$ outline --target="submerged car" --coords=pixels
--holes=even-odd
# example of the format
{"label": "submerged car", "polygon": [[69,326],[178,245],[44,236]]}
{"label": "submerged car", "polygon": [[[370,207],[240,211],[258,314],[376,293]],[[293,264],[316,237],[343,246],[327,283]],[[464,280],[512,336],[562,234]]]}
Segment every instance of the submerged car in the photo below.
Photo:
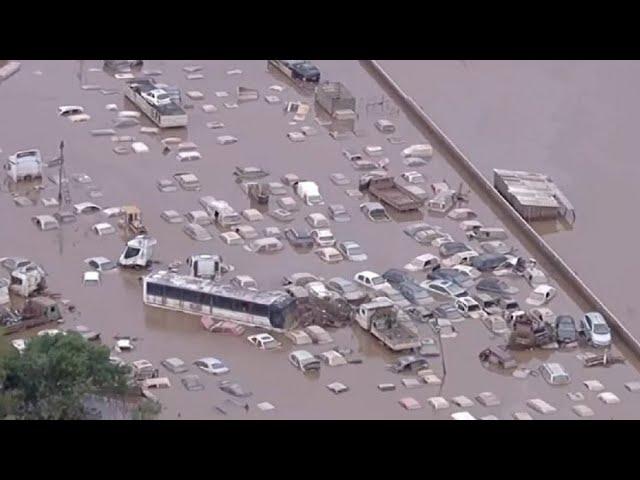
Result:
{"label": "submerged car", "polygon": [[194,365],[199,368],[203,371],[214,375],[218,375],[228,373],[230,370],[222,361],[216,358],[212,357],[205,357],[195,361]]}
{"label": "submerged car", "polygon": [[228,380],[224,380],[219,383],[219,387],[222,391],[231,395],[235,397],[241,398],[245,398],[251,396],[252,392],[245,390],[239,383]]}
{"label": "submerged car", "polygon": [[453,282],[466,289],[471,287],[475,284],[475,280],[468,275],[464,272],[456,269],[450,268],[442,268],[429,272],[427,275],[427,279],[432,280],[445,280]]}
{"label": "submerged car", "polygon": [[212,240],[212,236],[209,231],[208,231],[202,226],[197,224],[189,223],[184,226],[183,229],[184,233],[194,240],[199,241],[207,241]]}
{"label": "submerged car", "polygon": [[351,217],[345,207],[341,204],[333,204],[328,206],[328,210],[330,218],[336,222],[341,223],[350,221]]}
{"label": "submerged car", "polygon": [[421,286],[432,292],[445,296],[453,298],[468,297],[468,292],[463,288],[457,284],[451,281],[445,280],[432,280],[434,281],[424,282]]}
{"label": "submerged car", "polygon": [[246,338],[249,342],[257,347],[262,350],[273,350],[281,348],[282,344],[269,334],[265,333],[259,333],[261,334],[252,335]]}
{"label": "submerged car", "polygon": [[272,237],[267,237],[265,238],[261,238],[250,241],[248,245],[245,245],[245,249],[254,253],[273,253],[282,250],[284,246],[281,241],[276,238]]}
{"label": "submerged car", "polygon": [[86,264],[98,271],[106,271],[114,269],[117,267],[114,262],[104,257],[91,257],[84,260]]}
{"label": "submerged car", "polygon": [[517,363],[513,355],[504,347],[498,346],[496,347],[490,347],[483,350],[479,355],[480,361],[490,364],[499,366],[504,369],[517,368]]}
{"label": "submerged car", "polygon": [[367,295],[362,289],[353,282],[340,277],[334,277],[327,281],[326,285],[328,289],[337,293],[349,302],[355,302],[364,301]]}
{"label": "submerged car", "polygon": [[337,249],[333,247],[324,247],[319,249],[315,252],[318,257],[325,262],[330,263],[338,263],[344,259],[343,255]]}
{"label": "submerged car", "polygon": [[421,222],[408,225],[404,228],[403,232],[417,242],[421,244],[430,244],[434,240],[444,235],[438,227],[434,227],[428,224]]}
{"label": "submerged car", "polygon": [[424,357],[415,355],[406,355],[398,358],[395,363],[391,364],[390,367],[391,370],[396,373],[401,373],[405,371],[409,371],[416,372],[422,369],[425,369],[429,367],[428,359]]}
{"label": "submerged car", "polygon": [[476,284],[476,289],[481,292],[483,291],[493,293],[502,296],[512,296],[518,293],[519,289],[511,285],[504,281],[497,278],[486,278],[481,280]]}
{"label": "submerged car", "polygon": [[588,342],[595,347],[608,347],[611,343],[611,331],[604,318],[599,312],[590,312],[585,314],[582,320],[582,326],[583,332]]}
{"label": "submerged car", "polygon": [[557,341],[560,343],[571,343],[577,341],[577,331],[576,327],[575,322],[572,316],[568,315],[560,315],[556,318],[555,322]]}
{"label": "submerged car", "polygon": [[471,247],[461,242],[453,241],[444,244],[439,247],[439,252],[442,257],[448,257],[462,252],[469,251]]}
{"label": "submerged car", "polygon": [[306,350],[297,350],[290,353],[288,359],[292,365],[300,370],[304,373],[311,371],[316,371],[320,370],[321,366],[321,361]]}
{"label": "submerged car", "polygon": [[331,247],[335,245],[335,237],[330,229],[325,228],[323,229],[318,229],[312,230],[311,235],[316,244],[320,247]]}
{"label": "submerged car", "polygon": [[361,204],[360,208],[367,218],[374,222],[384,222],[391,221],[383,205],[377,202],[367,202],[362,204]]}
{"label": "submerged car", "polygon": [[284,232],[285,237],[294,248],[307,249],[314,247],[314,241],[311,235],[309,230],[305,228],[287,228]]}
{"label": "submerged car", "polygon": [[368,258],[367,254],[363,252],[361,246],[357,243],[353,241],[342,241],[337,244],[338,249],[346,259],[357,262],[366,261]]}

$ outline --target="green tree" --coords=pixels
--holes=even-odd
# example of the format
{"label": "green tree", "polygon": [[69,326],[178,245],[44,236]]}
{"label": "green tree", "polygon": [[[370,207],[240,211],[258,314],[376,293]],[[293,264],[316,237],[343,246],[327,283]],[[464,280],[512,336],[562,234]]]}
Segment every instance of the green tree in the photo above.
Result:
{"label": "green tree", "polygon": [[32,338],[22,354],[10,353],[0,358],[0,372],[4,399],[0,403],[0,408],[5,410],[4,415],[12,414],[19,418],[32,419],[84,419],[83,398],[88,394],[124,394],[127,389],[127,369],[110,363],[108,348],[87,341],[77,334],[60,335],[53,336],[46,335]]}

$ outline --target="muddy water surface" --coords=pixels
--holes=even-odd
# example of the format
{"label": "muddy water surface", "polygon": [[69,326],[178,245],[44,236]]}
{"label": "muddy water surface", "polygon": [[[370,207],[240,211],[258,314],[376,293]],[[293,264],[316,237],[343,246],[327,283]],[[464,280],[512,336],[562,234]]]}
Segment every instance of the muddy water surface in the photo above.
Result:
{"label": "muddy water surface", "polygon": [[[290,125],[293,116],[284,114],[281,105],[268,105],[263,98],[228,110],[222,103],[234,101],[237,85],[260,89],[261,95],[278,94],[284,101],[309,97],[307,92],[295,89],[282,76],[268,71],[264,61],[146,61],[145,68],[163,70],[161,81],[205,93],[205,100],[191,101],[189,128],[165,132],[158,136],[141,134],[136,126],[119,130],[118,135],[131,135],[150,146],[149,154],[116,155],[110,137],[91,137],[90,129],[111,128],[115,114],[104,109],[106,104],[115,103],[122,109],[136,109],[121,94],[109,95],[80,89],[80,84],[97,84],[103,88],[121,90],[122,82],[94,69],[101,66],[101,61],[24,61],[21,72],[0,86],[0,146],[3,157],[15,151],[37,146],[48,159],[56,155],[58,142],[64,138],[68,174],[87,173],[105,196],[92,200],[104,207],[136,204],[143,210],[144,222],[158,242],[156,258],[165,264],[198,253],[218,253],[240,273],[252,275],[263,289],[277,289],[283,276],[298,271],[350,278],[363,268],[383,272],[388,268],[401,266],[417,255],[436,249],[422,247],[401,232],[406,223],[421,219],[444,228],[460,240],[464,237],[456,222],[422,212],[409,216],[397,216],[388,224],[371,224],[359,211],[360,200],[347,197],[344,190],[329,181],[329,173],[342,172],[351,177],[355,189],[358,176],[340,153],[343,148],[382,145],[391,161],[390,170],[394,175],[406,170],[399,153],[408,144],[423,142],[422,134],[386,96],[374,80],[354,61],[318,61],[325,78],[342,80],[359,100],[359,136],[336,141],[308,115],[306,122]],[[364,364],[324,369],[316,376],[305,376],[288,364],[286,356],[294,347],[284,338],[281,352],[262,352],[251,347],[244,337],[219,336],[202,331],[197,317],[143,306],[137,272],[118,271],[104,273],[101,287],[82,287],[85,257],[100,255],[116,260],[126,240],[120,234],[99,238],[89,230],[101,215],[86,215],[58,232],[38,232],[28,219],[33,215],[47,212],[43,206],[16,208],[5,184],[0,209],[4,227],[0,231],[1,255],[29,256],[47,268],[51,289],[71,299],[81,311],[79,319],[69,318],[66,325],[85,324],[101,332],[106,344],[113,345],[114,334],[139,336],[136,351],[119,355],[128,361],[144,358],[158,365],[162,359],[175,355],[189,362],[206,355],[223,359],[233,371],[225,377],[236,380],[252,392],[249,411],[230,406],[225,417],[213,408],[228,397],[215,385],[218,379],[199,374],[206,387],[202,392],[187,392],[180,383],[180,376],[168,374],[173,387],[156,393],[164,405],[162,418],[218,419],[223,418],[339,418],[406,419],[447,418],[457,407],[434,413],[427,404],[428,397],[465,395],[471,398],[483,391],[493,391],[503,400],[499,407],[473,406],[468,411],[477,416],[492,414],[508,419],[513,411],[527,410],[526,400],[541,397],[559,409],[551,418],[575,418],[567,391],[583,391],[597,418],[637,418],[637,397],[623,389],[623,383],[637,378],[637,369],[630,364],[605,369],[585,370],[572,351],[517,354],[519,362],[532,368],[549,359],[559,360],[573,376],[572,386],[553,389],[539,377],[522,380],[483,368],[476,359],[480,349],[502,341],[492,337],[481,323],[469,320],[457,324],[459,335],[454,339],[443,339],[447,374],[443,385],[408,390],[399,382],[404,376],[388,372],[384,365],[395,358],[357,326],[330,332],[338,345],[352,348],[364,355]],[[198,197],[209,195],[226,200],[239,211],[251,205],[231,175],[238,165],[259,165],[271,172],[270,182],[289,172],[317,181],[327,203],[343,203],[352,214],[352,222],[330,224],[338,240],[358,240],[370,257],[364,264],[346,263],[326,265],[312,253],[300,254],[287,247],[275,255],[253,255],[238,247],[227,247],[218,238],[201,244],[188,238],[178,225],[167,225],[160,217],[161,210],[175,209],[182,213],[199,208]],[[181,171],[192,171],[201,178],[202,192],[159,193],[155,181]],[[197,143],[203,159],[180,165],[173,154],[162,154],[161,137],[176,136]],[[423,171],[429,182],[446,180],[455,187],[461,180],[438,151]],[[586,378],[597,378],[623,401],[618,405],[606,406],[580,384]],[[77,125],[55,115],[58,105],[82,104],[92,120]],[[372,125],[379,117],[393,120],[406,145],[391,145]],[[549,305],[557,313],[569,313],[578,319],[583,309],[562,291]],[[472,191],[471,204],[485,225],[500,225],[495,214]],[[285,134],[306,124],[316,127],[320,134],[300,143],[290,143]],[[181,67],[195,63],[203,65],[204,80],[187,80]],[[413,395],[425,408],[407,413],[397,404],[399,398]],[[90,200],[86,187],[71,181],[73,203]],[[335,395],[324,386],[337,380],[351,387],[348,393]],[[217,135],[236,135],[238,144],[223,146],[216,144]],[[379,393],[376,384],[390,381],[399,386],[395,392]],[[277,406],[274,412],[262,413],[254,406],[265,400]],[[56,187],[46,179],[46,189],[31,196],[56,196]],[[518,298],[522,303],[531,289],[521,280],[512,280],[522,290]],[[294,224],[303,224],[305,215],[318,209],[302,206]],[[206,129],[206,121],[221,120],[226,128],[219,130]],[[283,225],[266,216],[255,228]],[[200,109],[205,102],[216,105],[218,112],[207,114]],[[275,82],[287,88],[282,94],[267,90]],[[432,368],[441,376],[442,362],[434,358]],[[526,249],[515,236],[511,243],[525,254]],[[229,91],[230,97],[216,98],[216,91]],[[241,75],[227,75],[228,69],[241,68]],[[421,333],[431,336],[433,332],[420,325]],[[313,354],[328,348],[310,346]],[[141,125],[152,126],[144,117]]]}

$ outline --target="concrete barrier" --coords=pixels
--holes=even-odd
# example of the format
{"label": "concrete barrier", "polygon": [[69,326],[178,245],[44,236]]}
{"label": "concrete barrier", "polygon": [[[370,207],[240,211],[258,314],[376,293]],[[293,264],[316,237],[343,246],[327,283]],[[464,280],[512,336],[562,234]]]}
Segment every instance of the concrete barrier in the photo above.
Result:
{"label": "concrete barrier", "polygon": [[402,105],[417,117],[417,118],[447,151],[449,157],[454,161],[456,166],[473,179],[475,183],[513,224],[519,229],[521,234],[535,247],[532,252],[537,259],[543,258],[566,284],[570,285],[579,298],[590,310],[599,311],[607,320],[613,331],[636,356],[640,358],[640,343],[623,324],[589,288],[566,263],[516,211],[497,191],[493,186],[452,141],[417,103],[414,99],[405,93],[402,89],[380,65],[376,60],[363,60],[364,65],[382,85],[386,85],[400,100]]}

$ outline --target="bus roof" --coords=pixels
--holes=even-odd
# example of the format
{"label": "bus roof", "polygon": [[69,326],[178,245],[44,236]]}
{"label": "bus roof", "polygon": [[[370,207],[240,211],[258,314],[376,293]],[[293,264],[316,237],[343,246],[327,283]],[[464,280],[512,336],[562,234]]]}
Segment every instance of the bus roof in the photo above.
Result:
{"label": "bus roof", "polygon": [[233,298],[266,305],[276,304],[291,303],[294,299],[284,291],[266,291],[262,292],[239,287],[234,285],[218,283],[208,279],[204,279],[172,273],[167,271],[159,271],[150,274],[145,278],[145,282],[151,282],[158,284],[222,296],[228,298]]}

